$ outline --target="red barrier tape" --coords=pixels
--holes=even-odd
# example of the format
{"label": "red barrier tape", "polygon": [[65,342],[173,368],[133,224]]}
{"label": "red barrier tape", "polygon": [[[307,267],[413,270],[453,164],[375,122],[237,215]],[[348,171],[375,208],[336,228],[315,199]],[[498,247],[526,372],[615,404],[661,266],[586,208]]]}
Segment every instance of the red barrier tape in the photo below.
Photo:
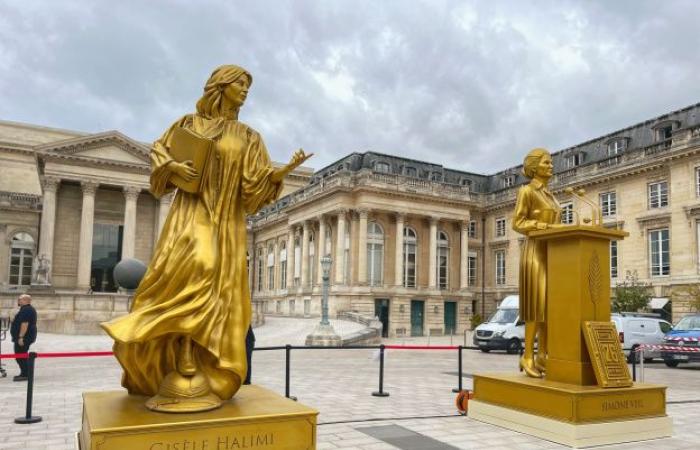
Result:
{"label": "red barrier tape", "polygon": [[456,346],[429,346],[407,345],[385,345],[385,349],[411,350],[456,350],[460,347]]}
{"label": "red barrier tape", "polygon": [[[36,356],[38,358],[54,358],[77,357],[107,356],[113,356],[113,352],[109,351],[91,351],[89,352],[51,352],[37,353]],[[21,353],[19,354],[4,354],[0,355],[0,359],[29,359],[29,353]]]}

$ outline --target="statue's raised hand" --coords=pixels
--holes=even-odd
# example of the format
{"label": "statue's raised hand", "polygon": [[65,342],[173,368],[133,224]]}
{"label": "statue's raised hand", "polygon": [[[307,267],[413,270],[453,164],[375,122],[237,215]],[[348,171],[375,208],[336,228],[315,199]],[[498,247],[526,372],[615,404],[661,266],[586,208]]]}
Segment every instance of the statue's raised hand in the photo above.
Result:
{"label": "statue's raised hand", "polygon": [[277,169],[272,173],[271,178],[274,183],[280,183],[285,177],[288,174],[301,165],[306,161],[313,156],[313,153],[305,153],[303,149],[299,148],[292,156],[289,163],[283,167],[279,169]]}

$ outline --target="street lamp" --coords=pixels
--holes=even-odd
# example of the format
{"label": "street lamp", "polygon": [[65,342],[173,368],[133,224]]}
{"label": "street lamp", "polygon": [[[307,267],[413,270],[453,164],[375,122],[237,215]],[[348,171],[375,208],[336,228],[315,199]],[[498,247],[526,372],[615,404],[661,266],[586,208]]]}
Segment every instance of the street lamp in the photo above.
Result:
{"label": "street lamp", "polygon": [[331,255],[327,255],[322,257],[320,261],[323,273],[322,277],[323,281],[322,290],[322,314],[321,325],[329,325],[328,312],[328,302],[330,271],[332,260]]}
{"label": "street lamp", "polygon": [[312,333],[306,337],[306,345],[315,346],[333,347],[340,346],[342,342],[341,338],[335,331],[329,321],[328,314],[328,302],[330,278],[330,272],[332,260],[329,254],[320,258],[320,263],[322,271],[322,293],[321,320]]}

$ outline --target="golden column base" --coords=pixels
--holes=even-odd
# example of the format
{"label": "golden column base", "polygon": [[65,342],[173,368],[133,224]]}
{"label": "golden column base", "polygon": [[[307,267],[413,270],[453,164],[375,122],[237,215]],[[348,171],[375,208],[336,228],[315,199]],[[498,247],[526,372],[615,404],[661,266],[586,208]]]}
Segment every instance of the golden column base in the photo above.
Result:
{"label": "golden column base", "polygon": [[637,383],[630,387],[607,389],[596,386],[583,386],[532,378],[519,374],[474,374],[474,398],[469,404],[469,417],[478,420],[574,447],[580,447],[636,441],[670,436],[672,431],[672,420],[666,415],[665,386]]}
{"label": "golden column base", "polygon": [[81,450],[173,450],[206,450],[248,448],[263,448],[273,450],[307,450],[316,448],[316,423],[317,411],[259,386],[248,385],[242,387],[233,399],[224,403],[220,408],[205,412],[189,414],[173,414],[150,411],[145,405],[146,397],[129,395],[124,391],[88,392],[83,394],[83,424],[79,439]]}

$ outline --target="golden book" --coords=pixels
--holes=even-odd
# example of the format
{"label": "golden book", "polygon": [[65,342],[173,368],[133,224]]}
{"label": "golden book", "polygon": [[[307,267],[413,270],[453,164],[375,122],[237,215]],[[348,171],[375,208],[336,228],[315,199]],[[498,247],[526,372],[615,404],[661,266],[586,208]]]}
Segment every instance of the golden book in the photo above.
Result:
{"label": "golden book", "polygon": [[585,321],[583,324],[583,332],[598,385],[604,388],[627,387],[634,385],[619,341],[618,333],[613,322],[605,322]]}
{"label": "golden book", "polygon": [[170,177],[170,182],[177,186],[181,190],[192,193],[197,193],[201,192],[206,171],[213,145],[213,141],[202,136],[191,130],[181,127],[176,127],[173,132],[170,142],[170,146],[169,151],[174,160],[178,162],[192,161],[193,167],[199,175],[191,181],[187,181],[183,178],[174,174]]}

